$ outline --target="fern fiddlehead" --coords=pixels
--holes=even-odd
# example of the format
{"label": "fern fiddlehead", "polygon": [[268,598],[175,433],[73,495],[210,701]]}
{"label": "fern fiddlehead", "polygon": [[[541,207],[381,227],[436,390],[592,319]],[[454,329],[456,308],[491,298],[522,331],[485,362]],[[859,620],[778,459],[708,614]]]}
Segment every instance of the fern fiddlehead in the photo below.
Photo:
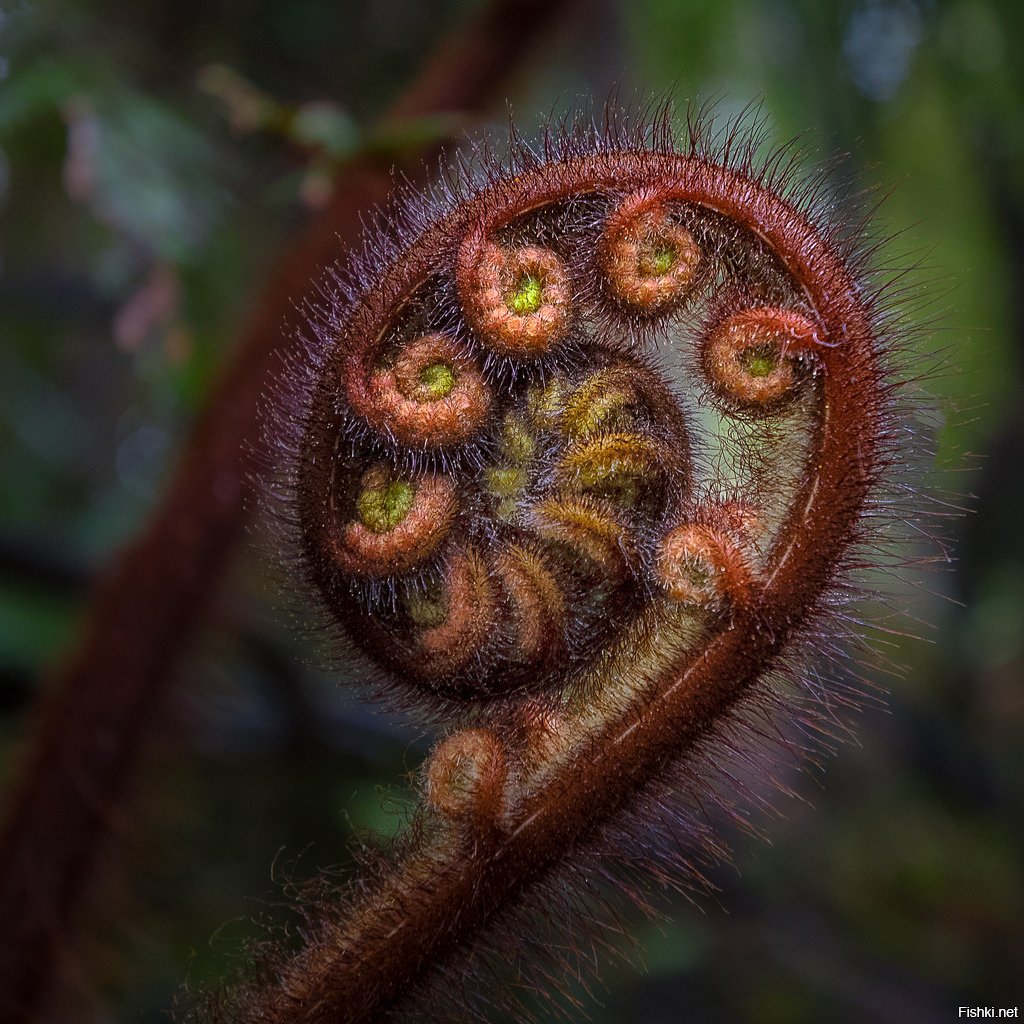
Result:
{"label": "fern fiddlehead", "polygon": [[886,339],[852,242],[837,225],[814,217],[813,187],[800,192],[782,155],[757,164],[753,149],[695,119],[686,146],[677,146],[664,123],[634,131],[577,129],[548,137],[541,157],[523,147],[506,166],[489,165],[473,184],[406,205],[397,236],[374,238],[320,315],[318,339],[295,374],[294,509],[306,570],[330,611],[399,699],[430,712],[445,730],[422,772],[423,809],[392,863],[312,920],[304,948],[273,963],[270,982],[242,996],[234,1011],[240,1021],[376,1021],[401,1010],[486,930],[602,837],[672,766],[695,761],[704,742],[729,726],[781,658],[796,650],[841,578],[888,455],[891,386],[884,363]]}

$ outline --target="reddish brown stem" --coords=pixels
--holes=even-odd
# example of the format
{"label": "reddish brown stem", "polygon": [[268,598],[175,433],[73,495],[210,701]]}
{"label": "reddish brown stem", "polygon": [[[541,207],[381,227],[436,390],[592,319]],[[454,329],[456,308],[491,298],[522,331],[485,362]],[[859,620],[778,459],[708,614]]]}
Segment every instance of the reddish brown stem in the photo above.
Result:
{"label": "reddish brown stem", "polygon": [[[87,614],[79,641],[47,686],[0,836],[0,1019],[14,1023],[33,1020],[52,986],[65,932],[94,872],[99,844],[105,836],[176,662],[225,566],[245,517],[247,484],[241,449],[258,438],[257,403],[268,376],[277,365],[284,339],[282,327],[294,304],[340,252],[340,244],[359,237],[360,212],[384,200],[394,182],[382,167],[362,159],[341,173],[328,208],[281,257],[243,330],[234,359],[211,392],[164,498],[138,538],[120,554],[101,582]],[[433,112],[475,110],[522,58],[540,30],[549,28],[569,1],[498,0],[447,38],[388,116],[394,120]]]}

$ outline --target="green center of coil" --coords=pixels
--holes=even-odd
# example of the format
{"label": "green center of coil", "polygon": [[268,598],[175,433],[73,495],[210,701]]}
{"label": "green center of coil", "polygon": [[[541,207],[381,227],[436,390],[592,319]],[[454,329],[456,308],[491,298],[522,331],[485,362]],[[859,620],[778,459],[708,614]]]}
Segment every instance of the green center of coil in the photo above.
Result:
{"label": "green center of coil", "polygon": [[778,357],[775,351],[767,348],[757,348],[749,350],[743,354],[742,360],[747,373],[754,378],[765,378],[774,372],[778,365]]}
{"label": "green center of coil", "polygon": [[670,244],[662,242],[656,244],[640,259],[639,270],[641,275],[647,277],[661,277],[670,271],[678,259],[678,253],[675,247]]}
{"label": "green center of coil", "polygon": [[530,273],[524,273],[517,281],[508,299],[508,307],[514,313],[521,316],[535,313],[542,305],[543,284],[539,277]]}
{"label": "green center of coil", "polygon": [[427,399],[434,401],[443,399],[450,395],[455,386],[456,378],[454,370],[450,365],[443,363],[433,363],[423,368],[419,375],[419,382]]}
{"label": "green center of coil", "polygon": [[404,520],[412,508],[415,491],[413,484],[402,481],[394,481],[385,485],[364,490],[357,499],[357,509],[360,520],[365,527],[376,533],[386,533],[393,529]]}

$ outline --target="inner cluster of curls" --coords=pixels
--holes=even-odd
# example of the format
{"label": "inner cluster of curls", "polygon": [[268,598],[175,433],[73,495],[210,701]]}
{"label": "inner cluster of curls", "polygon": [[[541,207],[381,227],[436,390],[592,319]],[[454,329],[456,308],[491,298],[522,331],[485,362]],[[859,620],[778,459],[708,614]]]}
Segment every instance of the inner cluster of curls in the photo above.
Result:
{"label": "inner cluster of curls", "polygon": [[[710,614],[751,598],[750,556],[721,530],[695,525],[693,457],[686,412],[656,366],[592,324],[640,317],[646,326],[677,323],[697,301],[706,301],[722,271],[713,265],[721,244],[685,205],[649,188],[606,199],[603,223],[590,236],[566,229],[566,240],[553,235],[536,209],[528,225],[512,219],[486,232],[477,225],[457,242],[448,282],[436,277],[418,289],[412,314],[392,316],[376,330],[377,343],[345,363],[342,393],[350,402],[332,428],[355,439],[355,452],[314,475],[306,509],[317,513],[314,534],[325,539],[328,557],[317,562],[321,586],[379,660],[405,682],[429,692],[471,700],[513,690],[548,688],[554,678],[598,656],[641,593],[651,590]],[[705,383],[721,409],[762,417],[797,399],[815,369],[814,340],[821,330],[804,311],[756,303],[756,297],[706,326],[698,346]],[[707,586],[683,585],[680,565],[710,566]],[[322,508],[337,510],[325,522]]]}

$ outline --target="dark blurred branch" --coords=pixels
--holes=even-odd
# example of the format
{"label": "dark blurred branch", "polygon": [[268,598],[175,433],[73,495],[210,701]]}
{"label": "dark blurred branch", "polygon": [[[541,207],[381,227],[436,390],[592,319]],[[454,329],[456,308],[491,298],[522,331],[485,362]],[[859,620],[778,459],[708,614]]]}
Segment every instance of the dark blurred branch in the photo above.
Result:
{"label": "dark blurred branch", "polygon": [[36,587],[42,587],[63,595],[76,596],[90,584],[94,575],[89,566],[69,561],[53,551],[39,539],[21,536],[13,537],[0,536],[0,580]]}
{"label": "dark blurred branch", "polygon": [[[281,256],[244,327],[236,353],[216,384],[185,448],[169,489],[144,530],[118,557],[97,587],[77,644],[49,683],[10,802],[0,841],[0,1019],[11,1024],[35,1020],[53,987],[66,934],[95,871],[97,856],[178,659],[224,569],[246,516],[247,482],[241,449],[258,438],[257,405],[268,375],[277,367],[283,345],[282,323],[339,251],[339,241],[351,242],[360,234],[360,212],[383,200],[394,184],[385,168],[364,157],[342,171],[328,207]],[[444,41],[408,91],[390,111],[387,120],[477,108],[522,60],[540,29],[548,30],[569,0],[498,0]],[[418,162],[407,173],[423,174]]]}

